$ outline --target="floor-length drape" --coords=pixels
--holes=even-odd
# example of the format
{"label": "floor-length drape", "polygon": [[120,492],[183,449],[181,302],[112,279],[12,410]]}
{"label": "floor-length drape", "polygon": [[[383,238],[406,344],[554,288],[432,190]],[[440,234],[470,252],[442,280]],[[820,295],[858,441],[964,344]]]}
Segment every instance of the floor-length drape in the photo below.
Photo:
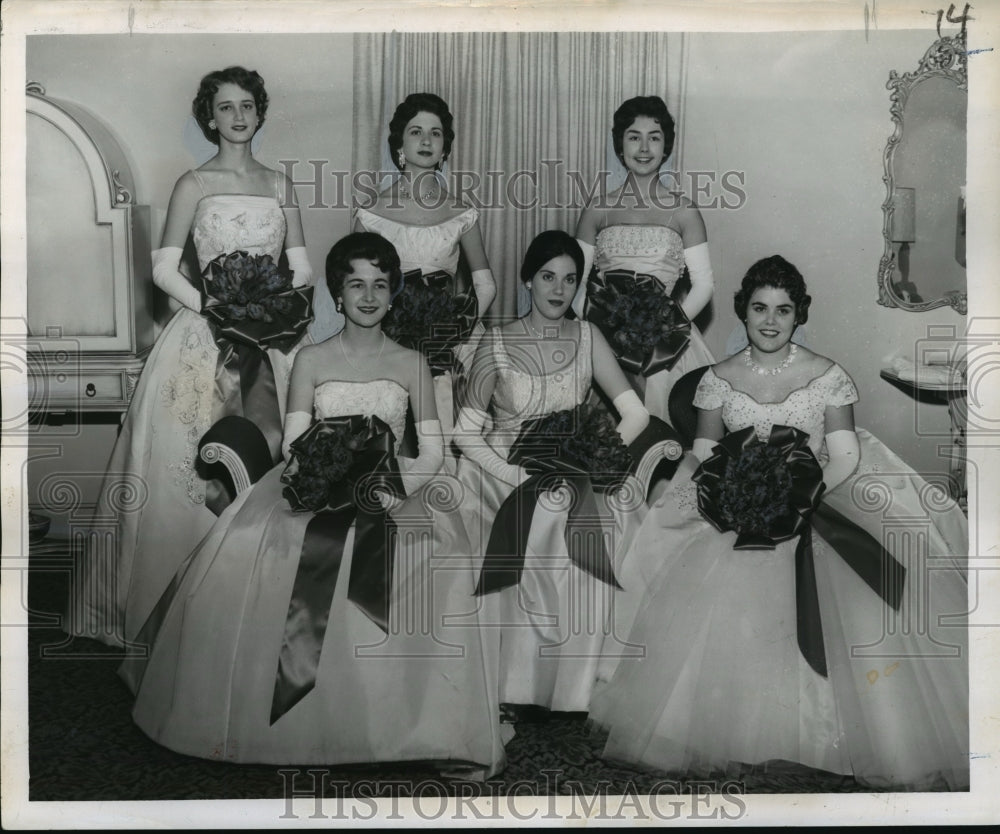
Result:
{"label": "floor-length drape", "polygon": [[360,33],[355,38],[354,131],[354,171],[394,171],[387,154],[388,122],[396,105],[412,92],[434,92],[447,101],[455,119],[455,141],[445,170],[451,192],[465,189],[466,200],[481,206],[481,224],[488,258],[498,285],[498,295],[489,312],[491,319],[506,320],[518,313],[518,270],[525,247],[540,230],[555,228],[573,232],[587,196],[599,181],[599,173],[618,165],[610,150],[612,114],[622,101],[635,95],[660,95],[678,122],[673,167],[679,170],[683,136],[684,35],[664,32],[408,33]]}

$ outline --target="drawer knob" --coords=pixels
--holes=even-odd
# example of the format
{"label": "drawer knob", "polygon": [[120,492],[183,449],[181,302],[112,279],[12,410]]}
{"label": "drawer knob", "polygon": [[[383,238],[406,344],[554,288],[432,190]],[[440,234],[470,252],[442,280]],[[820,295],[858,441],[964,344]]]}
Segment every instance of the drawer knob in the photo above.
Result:
{"label": "drawer knob", "polygon": [[91,398],[96,395],[96,386],[92,383],[88,383],[85,389],[85,393],[87,397]]}

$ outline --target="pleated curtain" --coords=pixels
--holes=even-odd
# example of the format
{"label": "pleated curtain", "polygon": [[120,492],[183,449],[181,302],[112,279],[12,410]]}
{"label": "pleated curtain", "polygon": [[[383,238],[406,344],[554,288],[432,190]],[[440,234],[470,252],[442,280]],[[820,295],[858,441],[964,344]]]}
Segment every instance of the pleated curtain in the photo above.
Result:
{"label": "pleated curtain", "polygon": [[611,130],[613,112],[624,100],[637,95],[660,95],[678,123],[672,167],[681,171],[685,43],[682,33],[549,32],[411,33],[359,33],[355,38],[353,170],[393,172],[387,149],[388,125],[395,107],[411,92],[432,92],[445,99],[455,119],[455,139],[445,171],[452,191],[457,171],[480,177],[479,198],[485,204],[480,221],[487,253],[499,290],[489,313],[491,319],[502,322],[526,310],[526,297],[519,290],[518,272],[526,246],[539,231],[556,228],[574,232],[587,191],[593,188],[602,170],[619,181],[624,172],[612,151]]}

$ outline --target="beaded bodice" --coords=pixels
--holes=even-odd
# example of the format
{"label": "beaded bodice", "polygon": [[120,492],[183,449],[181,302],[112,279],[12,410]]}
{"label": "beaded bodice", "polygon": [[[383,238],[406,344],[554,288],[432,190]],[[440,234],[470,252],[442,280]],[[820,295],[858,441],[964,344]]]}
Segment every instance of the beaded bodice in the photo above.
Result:
{"label": "beaded bodice", "polygon": [[192,234],[201,270],[217,256],[242,250],[252,255],[270,254],[276,262],[281,253],[286,231],[284,212],[275,197],[227,194],[203,196],[196,206],[192,227]]}
{"label": "beaded bodice", "polygon": [[357,218],[365,230],[378,233],[394,245],[400,257],[402,271],[420,269],[425,272],[443,270],[452,276],[456,275],[460,251],[459,243],[462,236],[478,222],[478,209],[471,208],[439,224],[426,226],[404,223],[377,215],[360,207],[357,211]]}
{"label": "beaded bodice", "polygon": [[597,234],[595,246],[595,266],[602,273],[610,269],[623,269],[656,276],[663,284],[667,293],[671,292],[684,267],[683,241],[679,233],[669,227],[657,225],[612,225],[601,229]]}
{"label": "beaded bodice", "polygon": [[849,375],[834,362],[826,371],[777,402],[761,403],[747,393],[737,390],[728,382],[717,376],[711,368],[706,371],[697,389],[693,402],[696,407],[706,410],[722,409],[723,420],[728,431],[736,431],[753,425],[759,438],[767,439],[774,424],[795,427],[809,434],[809,447],[819,457],[823,445],[825,433],[824,427],[825,409],[829,406],[837,407],[857,402],[858,396],[855,386]]}
{"label": "beaded bodice", "polygon": [[314,412],[317,419],[355,415],[375,415],[388,424],[394,434],[397,453],[403,437],[409,397],[407,390],[394,380],[386,379],[377,379],[368,381],[352,381],[332,380],[324,382],[317,386],[314,393]]}

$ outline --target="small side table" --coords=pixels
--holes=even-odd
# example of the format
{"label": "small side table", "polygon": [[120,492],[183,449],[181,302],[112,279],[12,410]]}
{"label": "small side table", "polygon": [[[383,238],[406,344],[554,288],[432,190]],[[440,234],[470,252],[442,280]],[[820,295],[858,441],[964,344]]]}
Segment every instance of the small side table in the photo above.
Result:
{"label": "small side table", "polygon": [[967,507],[966,450],[967,388],[964,377],[955,372],[947,382],[902,378],[894,368],[883,368],[880,372],[881,378],[921,391],[933,393],[943,398],[947,405],[950,419],[950,432],[953,452],[950,458],[951,494],[965,512]]}

